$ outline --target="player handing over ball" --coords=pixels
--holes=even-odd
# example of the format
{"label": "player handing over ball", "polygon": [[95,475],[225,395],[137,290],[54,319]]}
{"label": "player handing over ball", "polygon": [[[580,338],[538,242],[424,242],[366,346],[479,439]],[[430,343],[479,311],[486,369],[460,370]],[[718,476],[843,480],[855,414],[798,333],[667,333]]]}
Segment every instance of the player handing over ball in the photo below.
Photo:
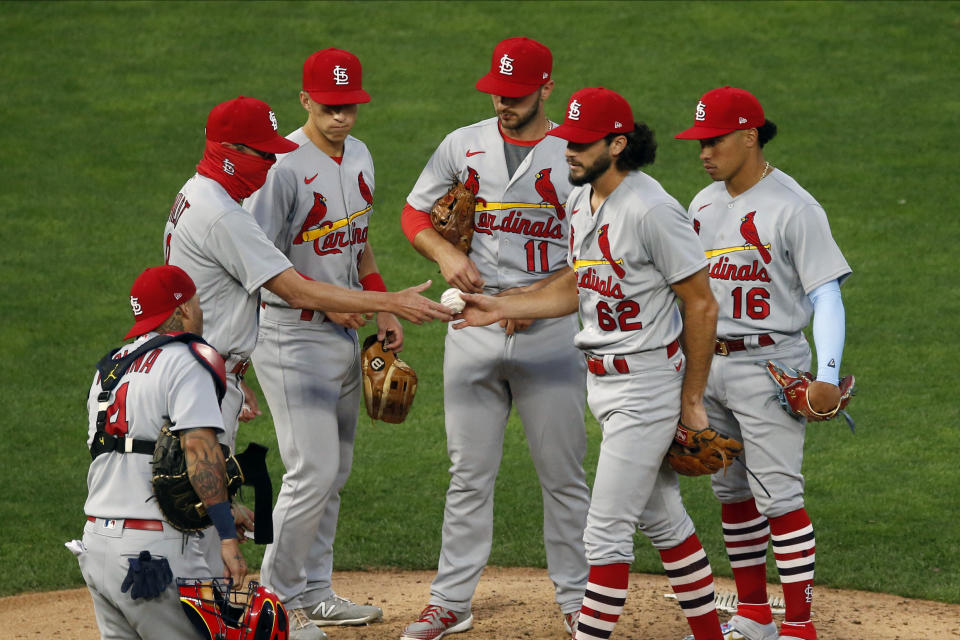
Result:
{"label": "player handing over ball", "polygon": [[[703,251],[683,209],[661,186],[638,168],[654,161],[656,145],[651,131],[642,123],[635,125],[630,105],[619,95],[605,88],[588,88],[572,94],[564,124],[547,134],[567,140],[566,156],[574,189],[568,202],[572,238],[564,274],[538,291],[507,297],[464,294],[467,305],[453,328],[488,325],[510,317],[558,317],[578,310],[583,327],[574,340],[588,362],[587,390],[589,406],[602,427],[603,437],[584,539],[590,573],[575,635],[576,640],[608,639],[625,605],[635,532],[639,527],[657,549],[696,640],[723,640],[714,602],[714,587],[708,561],[681,501],[677,474],[664,460],[680,419],[695,429],[708,426],[702,399],[713,349],[717,308],[709,287]],[[678,310],[677,299],[683,300],[684,314]],[[684,348],[677,341],[683,332]]]}

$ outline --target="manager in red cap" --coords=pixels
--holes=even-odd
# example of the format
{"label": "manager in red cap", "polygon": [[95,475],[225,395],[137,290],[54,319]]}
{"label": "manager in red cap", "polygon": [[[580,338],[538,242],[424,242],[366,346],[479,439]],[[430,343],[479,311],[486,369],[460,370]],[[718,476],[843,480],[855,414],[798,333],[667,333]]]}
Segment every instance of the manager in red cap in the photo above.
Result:
{"label": "manager in red cap", "polygon": [[224,442],[232,447],[245,395],[244,419],[250,419],[257,413],[255,397],[241,380],[256,342],[260,287],[270,290],[291,307],[355,313],[389,311],[418,323],[433,318],[449,319],[448,309],[418,294],[427,284],[398,293],[353,290],[307,279],[298,274],[288,258],[266,236],[251,214],[239,204],[262,186],[278,154],[291,153],[300,145],[279,135],[277,117],[267,104],[255,98],[241,96],[213,107],[207,119],[205,152],[194,176],[189,179],[174,199],[165,227],[163,245],[167,263],[181,267],[195,281],[205,321],[205,337],[227,361],[228,389],[223,404],[225,429]]}
{"label": "manager in red cap", "polygon": [[[745,531],[727,547],[738,592],[738,613],[729,621],[737,635],[753,640],[815,640],[817,635],[811,615],[816,549],[813,525],[805,508],[802,468],[805,431],[802,420],[768,401],[779,389],[766,369],[755,364],[771,360],[802,371],[810,370],[812,351],[803,331],[811,322],[817,361],[816,379],[810,382],[806,395],[810,409],[826,419],[835,416],[853,378],[839,378],[845,335],[845,313],[840,287],[852,271],[832,235],[826,213],[816,199],[786,173],[766,160],[763,149],[778,131],[755,96],[744,89],[726,86],[708,91],[697,101],[692,126],[675,137],[699,141],[699,162],[713,182],[697,193],[687,208],[711,263],[712,288],[720,304],[716,352],[704,400],[712,426],[743,439],[744,455],[755,475],[751,479],[742,464],[712,476],[713,491],[720,502],[723,531]],[[772,617],[767,591],[767,556],[769,538],[782,584],[786,615],[779,631]]]}
{"label": "manager in red cap", "polygon": [[[351,473],[362,391],[357,330],[368,322],[369,316],[357,313],[314,312],[291,307],[283,298],[268,290],[263,292],[258,341],[253,356],[258,378],[272,413],[285,473],[274,515],[276,524],[274,542],[265,549],[260,580],[280,597],[291,616],[291,637],[297,640],[323,640],[327,636],[320,627],[330,625],[361,625],[380,620],[383,611],[375,605],[355,602],[336,593],[332,587],[333,547],[339,517],[340,493]],[[309,55],[303,66],[300,103],[307,115],[304,124],[286,137],[299,148],[282,156],[268,174],[265,185],[244,203],[272,243],[280,248],[299,273],[315,281],[357,291],[386,292],[387,288],[377,266],[370,233],[376,189],[373,158],[365,143],[351,134],[358,118],[359,104],[371,101],[363,85],[361,62],[354,54],[339,48],[326,48]],[[379,312],[374,320],[377,338],[395,352],[403,348],[404,328],[393,313]]]}
{"label": "manager in red cap", "polygon": [[709,288],[703,250],[681,206],[651,177],[639,169],[654,162],[656,147],[652,130],[636,121],[629,103],[616,92],[599,86],[578,90],[569,101],[564,123],[547,134],[565,140],[570,182],[577,186],[569,196],[572,235],[566,267],[558,278],[539,290],[507,297],[467,295],[463,322],[453,327],[486,325],[518,317],[550,317],[578,311],[582,327],[573,340],[587,362],[587,400],[604,433],[584,537],[589,576],[575,634],[577,640],[609,639],[626,601],[629,569],[634,557],[634,532],[642,529],[657,550],[696,640],[724,640],[714,603],[714,584],[703,549],[681,500],[676,472],[663,460],[680,423],[694,430],[708,426],[702,398],[713,347],[717,305]]}
{"label": "manager in red cap", "polygon": [[[487,560],[493,536],[493,493],[508,415],[517,406],[542,488],[546,561],[565,628],[573,629],[588,575],[581,537],[590,498],[582,464],[585,453],[584,398],[585,362],[573,344],[578,322],[572,310],[566,316],[547,320],[509,319],[500,325],[447,334],[444,355],[444,407],[451,476],[444,515],[442,547],[437,575],[431,586],[429,603],[418,618],[404,629],[403,639],[429,640],[472,628],[472,598]],[[553,91],[552,56],[546,45],[526,37],[510,37],[494,46],[489,68],[476,83],[476,89],[490,95],[495,116],[454,130],[439,144],[407,198],[402,217],[402,230],[419,253],[437,264],[448,285],[465,292],[487,292],[507,295],[542,285],[568,270],[565,263],[572,211],[567,201],[572,186],[568,180],[563,141],[546,133],[556,125],[545,116],[545,103]],[[431,225],[429,210],[459,180],[477,196],[472,245],[466,254],[445,240]]]}

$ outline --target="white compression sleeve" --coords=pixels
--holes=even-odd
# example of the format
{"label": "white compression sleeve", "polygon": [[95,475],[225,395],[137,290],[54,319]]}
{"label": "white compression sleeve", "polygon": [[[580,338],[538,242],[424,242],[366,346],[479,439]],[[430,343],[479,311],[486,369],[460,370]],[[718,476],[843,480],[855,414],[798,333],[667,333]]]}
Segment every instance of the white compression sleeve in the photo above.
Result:
{"label": "white compression sleeve", "polygon": [[834,280],[821,285],[809,293],[809,297],[814,307],[813,332],[817,358],[817,380],[833,384],[839,383],[839,373],[845,337],[845,314],[838,281]]}

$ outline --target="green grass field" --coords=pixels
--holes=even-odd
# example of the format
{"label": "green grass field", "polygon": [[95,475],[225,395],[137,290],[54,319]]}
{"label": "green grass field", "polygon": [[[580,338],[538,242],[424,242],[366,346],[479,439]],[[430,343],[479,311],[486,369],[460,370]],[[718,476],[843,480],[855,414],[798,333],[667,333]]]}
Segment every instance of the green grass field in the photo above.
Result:
{"label": "green grass field", "polygon": [[[0,329],[0,387],[3,399],[0,517],[0,595],[82,585],[76,561],[61,543],[81,534],[87,469],[85,399],[95,361],[125,333],[130,323],[127,291],[142,268],[162,262],[161,233],[172,199],[201,156],[205,118],[211,106],[240,94],[270,102],[285,132],[303,123],[297,98],[302,62],[312,51],[334,45],[358,54],[373,101],[362,107],[355,134],[369,144],[377,166],[377,211],[371,236],[386,282],[396,289],[434,277],[433,297],[444,290],[436,269],[418,256],[399,232],[399,211],[423,164],[447,131],[493,114],[489,98],[473,89],[499,39],[526,34],[553,48],[557,88],[547,112],[559,121],[570,93],[584,86],[604,85],[623,93],[659,137],[658,159],[649,172],[684,204],[707,182],[693,144],[672,139],[690,120],[699,95],[724,83],[752,90],[781,130],[765,154],[818,198],[855,273],[844,287],[848,329],[843,372],[857,374],[859,393],[851,407],[859,428],[854,436],[839,422],[810,428],[805,458],[808,508],[817,530],[817,583],[960,603],[960,472],[952,456],[960,447],[954,385],[960,352],[954,341],[960,304],[955,249],[960,243],[951,141],[960,113],[960,2],[687,3],[683,2],[302,2],[1,2],[0,11],[2,87],[0,273],[4,311]],[[420,390],[411,417],[400,427],[361,420],[353,475],[345,491],[336,553],[338,569],[390,566],[425,569],[435,568],[447,471],[441,400],[442,326],[408,327],[406,358],[420,373]],[[512,420],[498,483],[493,565],[543,566],[539,491],[522,432]],[[719,529],[719,510],[704,479],[684,479],[685,498],[717,573],[729,576]],[[269,416],[242,428],[239,445],[252,440],[275,445]],[[661,572],[658,557],[641,538],[635,570]],[[588,464],[593,471],[601,436],[591,419]],[[283,471],[274,446],[269,456],[276,486]],[[258,567],[262,550],[246,544],[249,562]]]}

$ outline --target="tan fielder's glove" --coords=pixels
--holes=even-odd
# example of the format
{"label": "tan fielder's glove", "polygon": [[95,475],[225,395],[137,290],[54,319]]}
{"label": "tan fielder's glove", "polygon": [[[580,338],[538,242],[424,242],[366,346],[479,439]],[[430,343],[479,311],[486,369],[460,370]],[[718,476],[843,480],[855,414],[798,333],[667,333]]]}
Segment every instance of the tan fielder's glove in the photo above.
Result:
{"label": "tan fielder's glove", "polygon": [[735,439],[723,436],[710,427],[699,430],[688,427],[680,423],[677,428],[676,436],[667,453],[667,460],[673,469],[682,475],[695,476],[712,474],[730,465],[743,451],[742,443]]}
{"label": "tan fielder's glove", "polygon": [[787,413],[796,418],[804,418],[808,421],[824,421],[829,420],[841,413],[853,431],[854,422],[845,409],[855,391],[855,376],[846,376],[838,381],[841,395],[837,405],[831,410],[827,412],[818,412],[811,407],[807,393],[809,385],[816,379],[811,372],[799,371],[780,362],[769,360],[764,365],[776,386],[776,396],[781,406]]}
{"label": "tan fielder's glove", "polygon": [[376,334],[372,334],[365,340],[361,355],[361,365],[366,411],[372,419],[396,424],[403,422],[413,402],[417,386],[417,376],[414,370],[391,351],[385,350],[382,343],[377,338]]}
{"label": "tan fielder's glove", "polygon": [[474,230],[474,217],[476,205],[476,196],[458,180],[447,194],[438,199],[430,213],[430,217],[433,228],[447,240],[461,251],[467,253],[470,247]]}

